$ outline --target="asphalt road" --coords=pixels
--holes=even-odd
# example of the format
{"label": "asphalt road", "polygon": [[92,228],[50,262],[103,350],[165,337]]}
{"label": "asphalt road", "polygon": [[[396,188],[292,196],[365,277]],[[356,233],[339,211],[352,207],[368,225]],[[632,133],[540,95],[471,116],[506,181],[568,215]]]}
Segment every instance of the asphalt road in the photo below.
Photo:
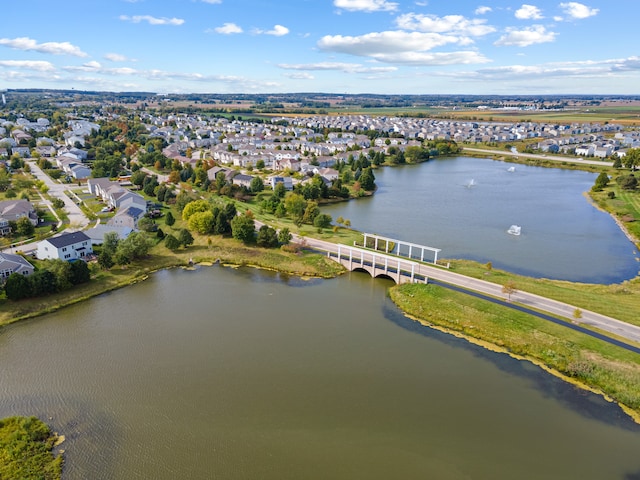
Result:
{"label": "asphalt road", "polygon": [[570,163],[589,165],[612,166],[613,162],[601,160],[582,158],[557,156],[542,154],[532,154],[516,152],[512,152],[507,150],[492,150],[468,147],[463,147],[463,151],[468,152],[473,152],[493,155],[506,156],[510,156],[518,158],[531,158],[536,159]]}
{"label": "asphalt road", "polygon": [[69,218],[70,230],[81,230],[88,226],[90,222],[78,205],[65,192],[76,186],[75,184],[65,184],[59,183],[53,180],[41,170],[35,161],[31,160],[26,160],[30,167],[32,175],[39,180],[42,180],[49,188],[49,195],[53,197],[61,199],[65,204],[65,208]]}
{"label": "asphalt road", "polygon": [[[522,291],[517,291],[510,296],[510,303],[520,305],[552,315],[563,317],[580,324],[596,328],[634,342],[640,343],[640,327],[594,312],[580,308],[582,318],[574,319],[574,312],[578,307],[561,302]],[[463,275],[425,264],[419,264],[415,271],[416,274],[448,284],[501,299],[505,298],[501,285]],[[308,246],[318,250],[337,254],[339,245],[305,236],[305,241]],[[376,251],[376,256],[378,260],[384,255]],[[396,264],[398,257],[391,257]],[[370,257],[364,259],[371,261],[373,252]]]}

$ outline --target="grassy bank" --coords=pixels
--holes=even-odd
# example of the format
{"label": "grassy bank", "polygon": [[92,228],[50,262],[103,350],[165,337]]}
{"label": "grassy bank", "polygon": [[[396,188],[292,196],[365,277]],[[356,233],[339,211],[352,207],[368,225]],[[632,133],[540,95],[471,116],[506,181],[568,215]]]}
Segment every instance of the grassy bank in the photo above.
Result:
{"label": "grassy bank", "polygon": [[52,449],[60,441],[59,437],[51,432],[48,426],[35,417],[11,417],[0,420],[0,479],[41,480],[57,480],[61,478],[62,468],[62,457],[53,455]]}
{"label": "grassy bank", "polygon": [[618,403],[640,424],[640,356],[586,335],[509,308],[433,285],[415,284],[405,284],[390,288],[390,295],[395,304],[411,317],[424,324],[463,336],[474,342],[497,351],[503,351],[515,357],[528,359],[567,380],[601,394]]}

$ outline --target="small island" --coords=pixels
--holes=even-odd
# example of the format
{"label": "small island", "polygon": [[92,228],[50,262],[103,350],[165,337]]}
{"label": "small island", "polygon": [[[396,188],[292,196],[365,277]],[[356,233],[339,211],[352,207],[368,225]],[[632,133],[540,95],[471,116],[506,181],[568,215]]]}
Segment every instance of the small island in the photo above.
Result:
{"label": "small island", "polygon": [[64,439],[51,431],[45,423],[35,417],[11,417],[0,420],[0,478],[5,479],[36,480],[60,480],[62,472],[63,459],[61,455],[55,455],[53,450]]}

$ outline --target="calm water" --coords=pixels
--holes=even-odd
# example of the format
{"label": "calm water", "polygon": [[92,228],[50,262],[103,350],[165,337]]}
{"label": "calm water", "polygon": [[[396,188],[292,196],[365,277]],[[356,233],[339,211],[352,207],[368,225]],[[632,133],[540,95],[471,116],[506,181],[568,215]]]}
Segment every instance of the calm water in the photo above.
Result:
{"label": "calm water", "polygon": [[[484,263],[491,261],[495,267],[531,276],[594,283],[617,283],[634,277],[639,273],[638,252],[609,215],[594,208],[584,195],[594,183],[597,174],[584,172],[515,165],[515,172],[507,171],[512,164],[484,159],[457,157],[414,166],[376,170],[376,182],[380,188],[373,197],[322,208],[336,218],[348,218],[355,229],[441,249],[440,258],[466,258]],[[510,235],[505,232],[513,223],[522,226],[521,236]]]}
{"label": "calm water", "polygon": [[409,479],[533,479],[630,480],[640,477],[640,430],[616,406],[555,379],[534,366],[471,346],[463,341],[420,326],[403,317],[384,294],[389,284],[358,273],[327,281],[305,282],[251,269],[234,270],[217,266],[159,272],[144,282],[40,318],[0,329],[0,416],[35,413],[66,435],[66,479]]}

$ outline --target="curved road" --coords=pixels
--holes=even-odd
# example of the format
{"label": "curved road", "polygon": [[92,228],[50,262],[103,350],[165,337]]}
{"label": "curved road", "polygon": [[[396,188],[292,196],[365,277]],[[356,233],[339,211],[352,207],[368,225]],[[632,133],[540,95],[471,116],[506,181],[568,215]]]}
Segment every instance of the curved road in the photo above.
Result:
{"label": "curved road", "polygon": [[81,230],[90,224],[89,220],[81,209],[65,192],[70,190],[69,185],[56,182],[42,171],[35,161],[31,160],[26,160],[30,167],[32,175],[37,179],[42,180],[49,189],[49,195],[60,199],[65,203],[65,207],[68,215],[70,224],[74,230]]}
{"label": "curved road", "polygon": [[468,147],[462,147],[463,151],[493,155],[508,156],[520,158],[520,157],[561,162],[589,165],[612,166],[614,162],[583,158],[567,157],[541,154],[532,154],[508,151],[506,150],[492,150]]}
{"label": "curved road", "polygon": [[[407,270],[411,271],[411,264],[419,264],[414,273],[445,283],[498,298],[504,298],[505,294],[501,291],[504,286],[483,280],[477,279],[425,264],[413,262],[406,262]],[[633,342],[640,343],[640,327],[591,311],[581,309],[581,318],[577,320],[580,324],[590,326],[626,339]],[[574,320],[574,312],[578,307],[526,292],[518,291],[511,295],[511,301],[531,309]],[[326,252],[337,254],[339,245],[328,242],[304,236],[304,240],[309,247]],[[365,261],[371,261],[374,253],[377,259],[384,258],[384,254],[372,251],[370,259],[365,257]],[[395,262],[399,261],[403,263],[399,257],[387,256]],[[343,244],[340,248],[350,248]]]}

